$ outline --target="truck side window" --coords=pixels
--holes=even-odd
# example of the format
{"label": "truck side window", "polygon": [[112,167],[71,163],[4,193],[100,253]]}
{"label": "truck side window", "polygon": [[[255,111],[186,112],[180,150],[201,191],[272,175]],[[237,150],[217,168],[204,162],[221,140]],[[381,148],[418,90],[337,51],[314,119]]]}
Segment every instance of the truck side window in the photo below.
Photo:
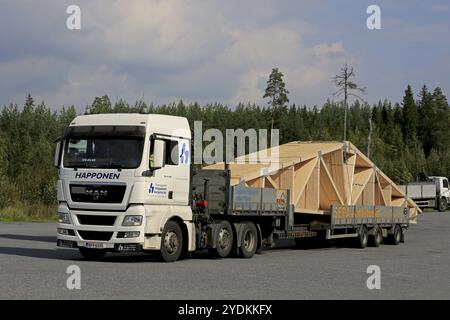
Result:
{"label": "truck side window", "polygon": [[176,141],[170,140],[166,140],[166,153],[165,158],[166,156],[165,163],[168,165],[178,165],[179,161],[179,153],[178,142]]}
{"label": "truck side window", "polygon": [[[164,163],[167,165],[178,165],[179,163],[179,153],[178,142],[173,140],[166,139],[162,139],[165,143],[165,148]],[[151,168],[153,167],[154,151],[154,145],[152,142],[150,146],[149,163],[149,167]]]}
{"label": "truck side window", "polygon": [[443,182],[443,186],[444,188],[448,188],[449,186],[448,180],[444,179]]}

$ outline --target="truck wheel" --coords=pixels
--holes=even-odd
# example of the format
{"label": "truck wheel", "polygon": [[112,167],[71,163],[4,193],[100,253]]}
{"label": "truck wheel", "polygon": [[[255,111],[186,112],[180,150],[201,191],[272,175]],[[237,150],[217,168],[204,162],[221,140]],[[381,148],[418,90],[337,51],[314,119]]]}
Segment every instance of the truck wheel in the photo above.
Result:
{"label": "truck wheel", "polygon": [[366,248],[368,243],[368,231],[366,226],[362,226],[359,231],[358,237],[356,238],[357,240],[356,244],[358,248]]}
{"label": "truck wheel", "polygon": [[444,197],[443,197],[439,199],[438,210],[438,211],[442,212],[446,211],[448,203],[447,205],[447,199]]}
{"label": "truck wheel", "polygon": [[379,247],[383,240],[382,230],[380,227],[376,227],[375,226],[376,230],[375,229],[371,238],[371,246],[375,247]]}
{"label": "truck wheel", "polygon": [[402,230],[400,226],[398,225],[397,224],[394,228],[394,230],[393,234],[388,235],[388,242],[393,245],[397,245],[401,242],[402,236]]}
{"label": "truck wheel", "polygon": [[86,260],[93,261],[101,259],[105,256],[106,252],[106,250],[98,249],[93,249],[82,247],[80,247],[79,250],[80,253]]}
{"label": "truck wheel", "polygon": [[251,222],[247,222],[243,227],[242,233],[240,241],[239,256],[243,258],[251,258],[255,253],[257,249],[258,241],[258,237],[257,230],[255,224]]}
{"label": "truck wheel", "polygon": [[161,243],[160,254],[163,261],[168,262],[173,262],[178,260],[181,255],[182,250],[183,246],[183,238],[181,229],[178,223],[174,221],[168,221],[165,226],[163,232],[161,236]]}
{"label": "truck wheel", "polygon": [[230,253],[232,249],[233,245],[233,230],[231,225],[228,221],[224,220],[217,223],[219,224],[218,231],[216,237],[216,248],[211,249],[210,251],[213,255],[218,256],[222,258],[226,258]]}

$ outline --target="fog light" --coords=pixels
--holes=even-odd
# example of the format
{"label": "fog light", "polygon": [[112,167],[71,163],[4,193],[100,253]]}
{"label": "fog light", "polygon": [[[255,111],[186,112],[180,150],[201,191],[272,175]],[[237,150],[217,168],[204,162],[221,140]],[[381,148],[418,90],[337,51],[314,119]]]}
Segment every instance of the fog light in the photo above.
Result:
{"label": "fog light", "polygon": [[117,238],[136,238],[140,236],[140,232],[138,231],[131,231],[127,232],[120,232],[117,234]]}
{"label": "fog light", "polygon": [[58,228],[57,229],[58,234],[69,236],[73,236],[74,235],[74,231],[70,229]]}

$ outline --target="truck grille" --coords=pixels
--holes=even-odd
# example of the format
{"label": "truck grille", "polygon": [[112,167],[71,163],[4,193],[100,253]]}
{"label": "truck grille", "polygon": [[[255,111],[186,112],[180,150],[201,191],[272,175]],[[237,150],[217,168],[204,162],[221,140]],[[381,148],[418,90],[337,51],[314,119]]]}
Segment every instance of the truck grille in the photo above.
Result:
{"label": "truck grille", "polygon": [[116,216],[109,216],[89,215],[77,215],[78,220],[81,225],[97,225],[110,226],[114,225],[116,218]]}
{"label": "truck grille", "polygon": [[113,232],[90,231],[81,231],[79,230],[78,232],[81,238],[85,240],[95,240],[106,241],[110,240],[113,234]]}
{"label": "truck grille", "polygon": [[70,193],[72,201],[77,202],[100,203],[121,203],[123,199],[126,189],[126,185],[100,185],[78,184],[70,184]]}

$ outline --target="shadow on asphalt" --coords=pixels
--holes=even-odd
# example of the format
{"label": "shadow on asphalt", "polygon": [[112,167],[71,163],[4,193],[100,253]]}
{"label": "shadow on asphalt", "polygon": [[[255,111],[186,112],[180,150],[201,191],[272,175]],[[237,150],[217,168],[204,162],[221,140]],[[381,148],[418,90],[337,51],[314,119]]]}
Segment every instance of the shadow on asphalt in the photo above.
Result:
{"label": "shadow on asphalt", "polygon": [[17,240],[26,240],[30,241],[47,242],[56,243],[56,237],[54,236],[38,236],[28,235],[8,234],[0,234],[0,238],[10,239]]}
{"label": "shadow on asphalt", "polygon": [[[64,249],[58,248],[50,249],[15,247],[0,247],[0,254],[46,259],[61,260],[84,261],[78,250]],[[295,242],[288,240],[276,241],[276,246],[272,248],[266,248],[261,252],[273,252],[279,250],[311,250],[318,251],[345,248],[351,247],[351,244],[345,241],[321,242],[307,242],[303,245],[299,247],[295,246]],[[140,263],[145,262],[164,263],[159,260],[158,255],[150,253],[109,253],[100,261],[107,263]],[[44,242],[56,242],[56,237],[47,236],[14,235],[12,234],[0,234],[0,238],[4,238],[18,240],[24,240]],[[220,260],[223,258],[211,256],[207,249],[190,254],[187,259],[181,259],[181,261],[191,259]],[[228,258],[239,258],[235,251]]]}
{"label": "shadow on asphalt", "polygon": [[13,255],[27,257],[47,259],[62,260],[80,260],[81,256],[75,251],[67,250],[45,249],[33,248],[28,248],[6,247],[0,247],[0,254]]}

